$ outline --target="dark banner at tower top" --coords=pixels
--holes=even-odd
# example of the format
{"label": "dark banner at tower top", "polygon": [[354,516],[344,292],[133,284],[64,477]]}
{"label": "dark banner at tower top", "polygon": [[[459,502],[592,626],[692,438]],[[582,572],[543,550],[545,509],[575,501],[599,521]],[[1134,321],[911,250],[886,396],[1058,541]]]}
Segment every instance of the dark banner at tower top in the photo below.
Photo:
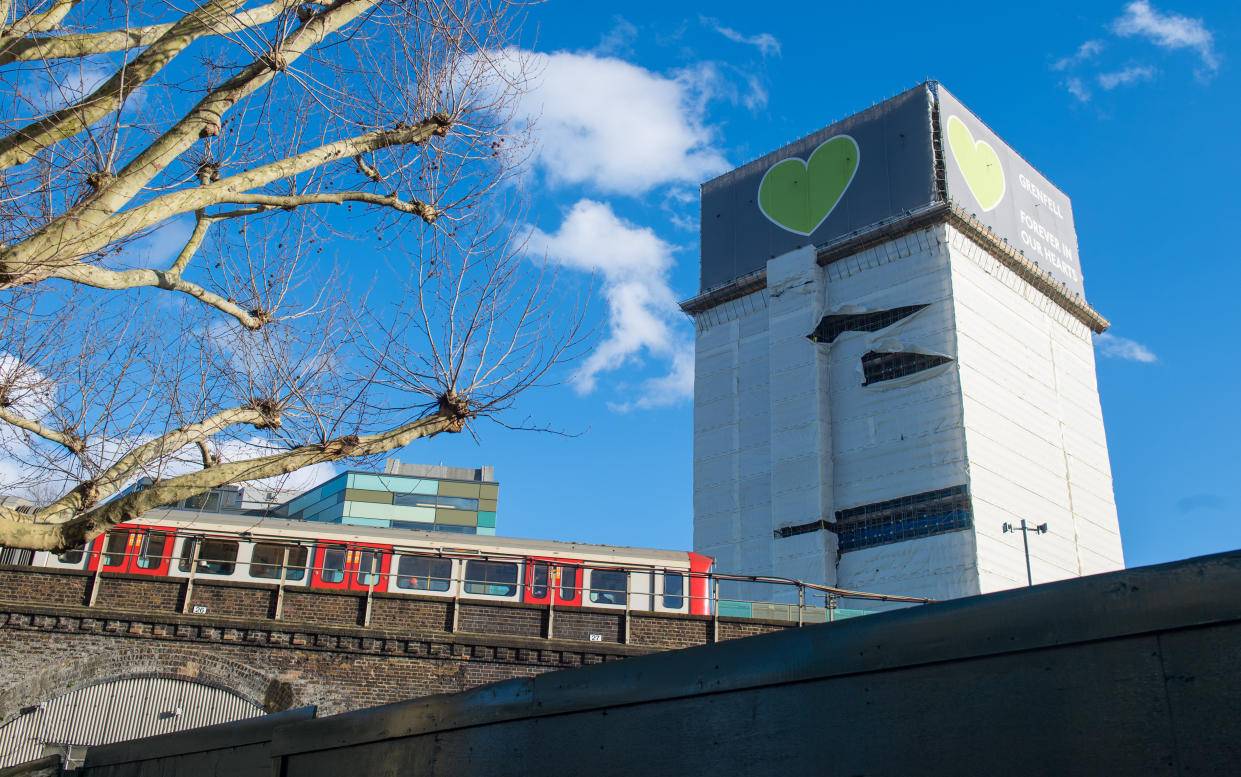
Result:
{"label": "dark banner at tower top", "polygon": [[1084,298],[1083,280],[1078,259],[1077,240],[1069,198],[1054,186],[940,85],[937,90],[942,151],[949,199],[971,214],[1061,283],[1072,293]]}
{"label": "dark banner at tower top", "polygon": [[[701,195],[701,291],[711,289],[764,268],[769,259],[808,244],[823,245],[942,201],[935,183],[936,153],[941,154],[948,198],[1061,282],[1073,294],[1084,295],[1069,199],[940,86],[925,83],[704,184]],[[941,146],[935,149],[932,134],[938,100]]]}

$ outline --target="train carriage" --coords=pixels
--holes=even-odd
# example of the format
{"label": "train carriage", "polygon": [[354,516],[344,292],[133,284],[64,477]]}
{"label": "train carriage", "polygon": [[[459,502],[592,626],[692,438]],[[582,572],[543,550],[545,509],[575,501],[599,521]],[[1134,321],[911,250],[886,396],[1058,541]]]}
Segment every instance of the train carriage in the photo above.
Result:
{"label": "train carriage", "polygon": [[34,553],[33,565],[148,576],[190,577],[381,593],[484,600],[518,601],[564,607],[588,607],[705,614],[710,612],[707,576],[713,563],[709,557],[690,552],[586,544],[297,521],[278,518],[160,509],[145,514],[140,522],[121,525],[83,547],[62,554]]}

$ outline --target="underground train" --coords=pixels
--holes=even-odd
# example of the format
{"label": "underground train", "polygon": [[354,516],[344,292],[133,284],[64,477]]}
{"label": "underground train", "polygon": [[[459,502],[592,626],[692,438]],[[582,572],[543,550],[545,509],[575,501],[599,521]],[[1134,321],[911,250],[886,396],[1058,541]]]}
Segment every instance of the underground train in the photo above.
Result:
{"label": "underground train", "polygon": [[570,607],[590,607],[701,614],[710,614],[708,579],[714,560],[694,552],[662,550],[299,521],[275,518],[162,509],[144,515],[140,523],[120,525],[82,547],[60,554],[37,552],[23,560],[35,566],[138,575],[227,580],[329,589],[497,601],[516,601]]}

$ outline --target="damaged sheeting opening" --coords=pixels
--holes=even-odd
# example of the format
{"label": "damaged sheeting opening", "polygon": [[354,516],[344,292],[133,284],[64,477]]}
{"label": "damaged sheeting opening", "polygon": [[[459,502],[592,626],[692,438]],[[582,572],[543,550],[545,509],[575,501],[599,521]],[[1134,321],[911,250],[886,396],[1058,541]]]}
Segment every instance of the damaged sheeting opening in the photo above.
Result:
{"label": "damaged sheeting opening", "polygon": [[939,354],[920,353],[907,351],[895,352],[882,352],[870,351],[863,355],[861,361],[864,378],[864,385],[868,386],[880,382],[892,380],[929,369],[953,361],[950,357]]}
{"label": "damaged sheeting opening", "polygon": [[836,523],[829,525],[839,538],[839,551],[843,552],[970,528],[973,524],[971,502],[967,486],[959,486],[928,492],[837,511],[835,515]]}
{"label": "damaged sheeting opening", "polygon": [[887,327],[926,308],[929,304],[922,304],[861,313],[839,313],[823,317],[818,326],[808,337],[813,342],[831,343],[841,334],[847,331],[874,332]]}

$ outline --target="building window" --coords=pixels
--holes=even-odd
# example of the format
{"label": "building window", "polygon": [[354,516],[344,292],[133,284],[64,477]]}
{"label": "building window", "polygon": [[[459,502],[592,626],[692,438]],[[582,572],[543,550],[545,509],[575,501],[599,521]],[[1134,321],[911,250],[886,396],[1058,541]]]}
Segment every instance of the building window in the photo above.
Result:
{"label": "building window", "polygon": [[816,329],[807,337],[814,342],[832,343],[844,331],[860,331],[873,332],[887,327],[927,307],[927,304],[923,304],[857,314],[840,314],[823,317]]}
{"label": "building window", "polygon": [[891,380],[928,369],[952,361],[949,357],[936,354],[926,354],[910,352],[880,353],[871,351],[862,356],[862,364],[865,380],[863,385],[871,385],[879,382]]}
{"label": "building window", "polygon": [[862,506],[836,512],[836,524],[832,529],[838,533],[840,551],[844,552],[964,529],[972,526],[972,506],[967,487],[963,485]]}
{"label": "building window", "polygon": [[963,485],[837,511],[834,523],[824,520],[777,529],[774,533],[777,538],[785,538],[822,530],[832,531],[838,535],[838,548],[840,553],[966,529],[973,526],[972,506],[967,487]]}
{"label": "building window", "polygon": [[447,509],[456,509],[477,511],[479,506],[479,500],[472,498],[444,496],[439,496],[432,494],[393,494],[393,505],[427,507]]}

